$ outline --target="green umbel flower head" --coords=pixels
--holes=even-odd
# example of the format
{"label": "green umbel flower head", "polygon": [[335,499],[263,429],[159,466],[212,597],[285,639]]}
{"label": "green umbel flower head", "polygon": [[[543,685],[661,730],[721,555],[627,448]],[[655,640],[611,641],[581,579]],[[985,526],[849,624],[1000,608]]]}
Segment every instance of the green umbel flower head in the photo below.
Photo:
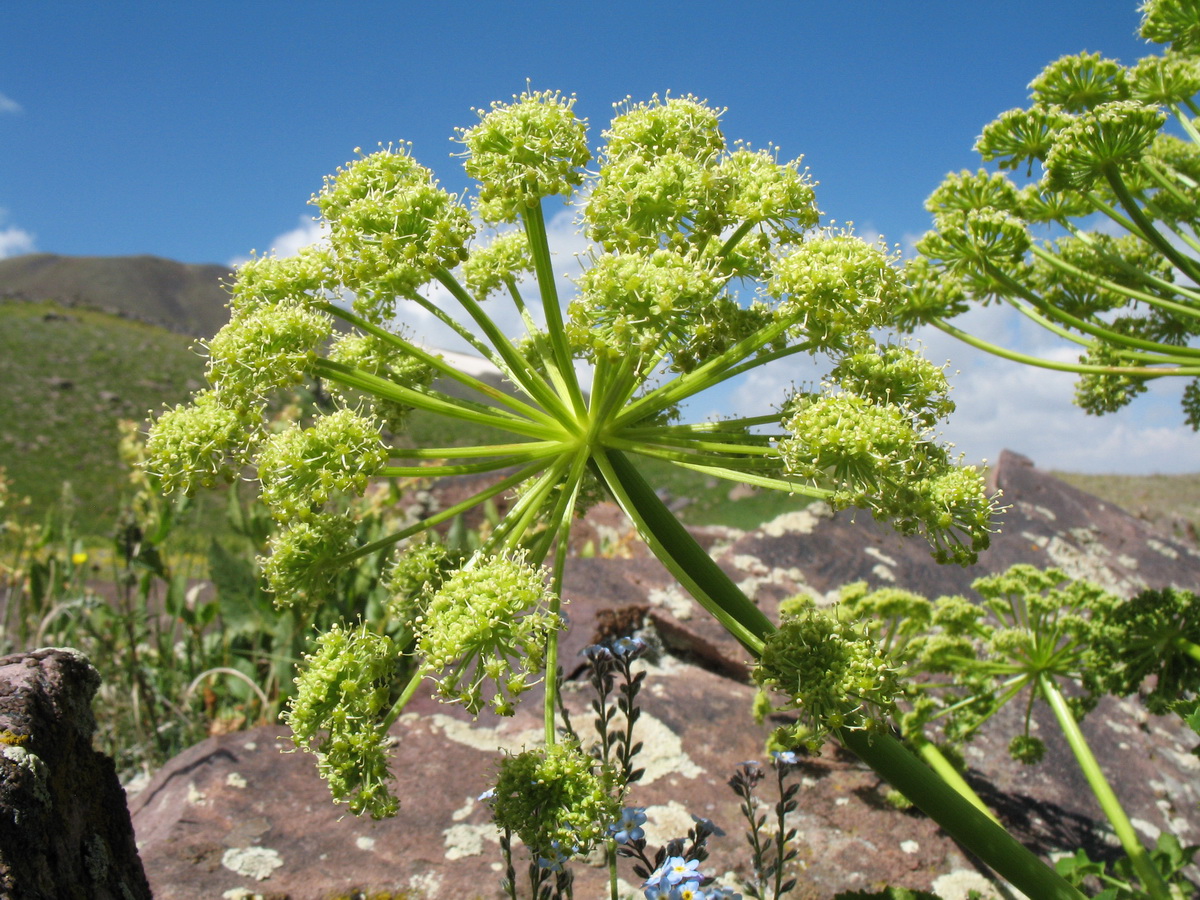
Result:
{"label": "green umbel flower head", "polygon": [[554,862],[588,853],[596,842],[607,836],[607,827],[620,819],[620,803],[616,795],[616,776],[612,769],[582,752],[576,744],[568,742],[505,757],[490,803],[497,828],[519,835],[534,858]]}
{"label": "green umbel flower head", "polygon": [[362,624],[352,629],[336,625],[318,638],[317,651],[307,656],[296,680],[297,692],[283,717],[292,730],[295,747],[317,755],[319,774],[328,781],[335,802],[346,803],[356,816],[366,812],[377,819],[394,815],[399,804],[389,790],[388,737],[380,718],[390,704],[390,692],[397,670],[399,654],[389,637],[372,634]]}
{"label": "green umbel flower head", "polygon": [[754,675],[755,682],[784,696],[780,709],[797,711],[804,744],[814,750],[819,748],[831,733],[843,728],[866,729],[879,728],[882,719],[892,714],[894,699],[901,688],[883,653],[861,626],[841,621],[814,608],[797,615],[786,617],[777,631],[768,638]]}
{"label": "green umbel flower head", "polygon": [[468,210],[457,202],[457,198],[438,187],[431,172],[412,158],[407,144],[394,149],[382,149],[351,163],[326,180],[323,190],[312,199],[328,224],[334,270],[341,285],[352,291],[364,290],[376,296],[382,289],[403,297],[429,281],[439,268],[455,266],[466,254],[466,244],[475,231]]}
{"label": "green umbel flower head", "polygon": [[377,424],[347,408],[320,418],[310,429],[292,425],[266,439],[257,461],[263,498],[277,518],[285,521],[311,517],[335,496],[362,493],[369,479],[387,462],[389,454],[381,439]]}
{"label": "green umbel flower head", "polygon": [[[460,702],[475,714],[489,701],[496,714],[511,715],[515,709],[513,701],[540,680],[549,636],[564,625],[558,614],[550,611],[553,599],[545,584],[543,573],[520,559],[477,557],[444,581],[429,602],[423,614],[416,622],[417,650],[437,682],[436,695],[449,702]],[[492,696],[484,697],[486,683],[492,684]]]}
{"label": "green umbel flower head", "polygon": [[488,112],[479,111],[481,121],[474,127],[460,131],[461,140],[467,149],[466,172],[481,183],[478,206],[481,217],[489,223],[511,222],[541,203],[542,198],[554,195],[569,196],[583,181],[582,167],[592,159],[586,140],[586,122],[579,120],[573,112],[575,97],[563,97],[559,92],[540,92],[527,90],[508,103],[494,102]]}
{"label": "green umbel flower head", "polygon": [[177,489],[190,494],[198,487],[209,487],[234,480],[248,444],[252,443],[258,416],[247,411],[225,406],[214,392],[206,391],[197,395],[190,404],[177,406],[160,414],[147,440],[147,469],[159,478],[163,492],[169,493]]}

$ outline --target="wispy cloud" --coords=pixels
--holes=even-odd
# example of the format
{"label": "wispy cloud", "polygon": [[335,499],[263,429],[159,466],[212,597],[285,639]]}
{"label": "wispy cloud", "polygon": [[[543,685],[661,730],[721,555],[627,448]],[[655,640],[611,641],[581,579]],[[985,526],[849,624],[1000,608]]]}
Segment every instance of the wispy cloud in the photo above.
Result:
{"label": "wispy cloud", "polygon": [[13,99],[0,92],[0,114],[7,113],[18,113],[23,112],[23,107]]}

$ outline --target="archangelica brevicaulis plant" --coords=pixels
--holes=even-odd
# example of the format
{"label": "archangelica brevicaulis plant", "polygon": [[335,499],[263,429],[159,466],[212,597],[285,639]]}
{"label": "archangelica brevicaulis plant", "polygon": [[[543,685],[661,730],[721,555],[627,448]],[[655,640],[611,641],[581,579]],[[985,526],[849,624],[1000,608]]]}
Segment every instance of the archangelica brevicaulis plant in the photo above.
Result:
{"label": "archangelica brevicaulis plant", "polygon": [[[572,520],[601,495],[616,499],[669,572],[765,667],[758,677],[861,757],[1005,877],[1034,897],[1078,897],[1077,892],[907,751],[873,715],[891,704],[892,678],[840,636],[857,660],[843,680],[822,679],[808,625],[777,629],[700,548],[647,484],[632,458],[660,459],[714,477],[857,507],[927,539],[937,560],[970,563],[988,542],[994,503],[975,468],[958,465],[932,431],[952,407],[943,371],[903,344],[878,342],[878,329],[912,301],[893,254],[847,233],[821,228],[812,182],[798,161],[780,162],[775,152],[726,143],[718,111],[689,96],[623,105],[594,160],[572,97],[528,91],[486,111],[459,135],[467,172],[478,184],[472,209],[442,189],[404,144],[365,155],[336,172],[314,198],[329,239],[286,258],[258,257],[242,266],[232,287],[231,322],[207,343],[209,389],[157,418],[148,440],[149,464],[167,490],[191,491],[253,469],[279,526],[263,568],[280,604],[321,604],[341,567],[368,554],[393,554],[394,614],[403,626],[384,635],[352,622],[323,633],[302,666],[288,717],[297,746],[313,752],[334,796],[354,812],[386,817],[398,808],[389,786],[389,728],[424,680],[443,700],[504,715],[539,681],[544,681],[545,746],[504,760],[494,801],[498,819],[519,782],[552,785],[561,811],[545,823],[505,820],[536,858],[552,861],[588,851],[618,819],[614,768],[558,734],[557,678],[563,578]],[[483,474],[496,477],[473,495],[386,537],[362,543],[346,502],[374,479]],[[682,404],[730,379],[793,356],[824,356],[831,365],[821,388],[777,398],[773,406],[718,421],[685,421]],[[397,305],[407,302],[438,318],[502,372],[511,390],[500,391],[420,347],[393,327]],[[590,242],[569,304],[558,295],[543,208],[550,197],[566,198]],[[419,535],[507,492],[514,498],[478,552],[462,560],[447,557]],[[505,436],[476,446],[414,446],[396,439],[413,408],[449,417]],[[335,410],[273,433],[264,428],[264,410],[273,393],[319,378],[338,403]],[[503,333],[489,307],[511,303],[524,325],[520,335]]]}

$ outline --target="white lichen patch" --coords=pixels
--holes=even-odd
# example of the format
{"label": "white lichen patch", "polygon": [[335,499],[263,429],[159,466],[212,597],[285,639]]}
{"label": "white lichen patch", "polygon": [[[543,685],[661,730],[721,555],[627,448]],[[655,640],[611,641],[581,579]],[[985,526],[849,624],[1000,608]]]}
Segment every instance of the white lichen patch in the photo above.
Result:
{"label": "white lichen patch", "polygon": [[637,724],[637,738],[644,744],[636,762],[645,769],[640,784],[649,784],[664,776],[675,775],[691,779],[699,776],[704,772],[684,751],[681,738],[670,730],[663,722],[648,714],[643,710]]}
{"label": "white lichen patch", "polygon": [[485,841],[498,845],[499,836],[494,825],[490,824],[473,825],[466,823],[459,823],[444,830],[445,859],[455,860],[467,857],[477,857],[484,855]]}
{"label": "white lichen patch", "polygon": [[376,843],[376,839],[368,836],[360,836],[355,837],[355,846],[360,850],[370,852],[374,850]]}
{"label": "white lichen patch", "polygon": [[1044,549],[1049,542],[1049,538],[1042,535],[1037,535],[1032,532],[1024,531],[1019,534],[1022,538],[1030,542],[1031,545],[1039,549]]}
{"label": "white lichen patch", "polygon": [[772,568],[755,556],[747,554],[735,554],[728,557],[729,562],[740,571],[746,573],[749,577],[737,582],[739,589],[751,599],[756,599],[759,589],[764,586],[780,586],[794,593],[803,591],[808,592],[803,571],[794,567],[785,567]]}
{"label": "white lichen patch", "polygon": [[1153,538],[1146,538],[1145,545],[1167,558],[1173,560],[1178,559],[1179,555],[1178,551],[1166,544]]}
{"label": "white lichen patch", "polygon": [[197,788],[194,782],[189,782],[186,797],[186,804],[194,806],[205,806],[208,802],[205,793]]}
{"label": "white lichen patch", "polygon": [[274,870],[282,866],[283,861],[278,852],[273,849],[253,846],[241,848],[229,848],[222,856],[222,866],[242,876],[261,881],[270,877]]}
{"label": "white lichen patch", "polygon": [[[942,900],[968,900],[972,891],[977,892],[981,900],[999,900],[1001,895],[997,892],[994,885],[977,872],[966,870],[957,870],[934,879],[932,886],[933,891]],[[1025,897],[1021,893],[1010,887],[1005,894],[1009,897]]]}
{"label": "white lichen patch", "polygon": [[248,783],[244,777],[239,773],[235,772],[230,772],[226,777],[225,782],[227,786],[237,789],[245,789]]}
{"label": "white lichen patch", "polygon": [[1134,829],[1146,836],[1152,842],[1156,842],[1161,834],[1161,829],[1146,820],[1136,817],[1131,817],[1130,822]]}
{"label": "white lichen patch", "polygon": [[1015,505],[1022,514],[1028,518],[1039,518],[1050,521],[1055,521],[1056,517],[1055,512],[1047,507],[1023,501],[1017,501]]}
{"label": "white lichen patch", "polygon": [[761,531],[771,537],[780,537],[793,534],[804,535],[811,534],[815,529],[822,519],[829,519],[833,517],[833,511],[831,507],[822,501],[815,501],[804,509],[785,513],[761,526]]}
{"label": "white lichen patch", "polygon": [[664,589],[653,589],[649,591],[647,599],[652,606],[664,608],[680,621],[686,621],[694,615],[695,604],[681,589],[678,585],[674,584]]}
{"label": "white lichen patch", "polygon": [[262,894],[240,887],[225,891],[221,896],[223,900],[261,900]]}
{"label": "white lichen patch", "polygon": [[51,799],[47,785],[47,767],[42,759],[22,746],[14,744],[0,744],[0,756],[30,773],[33,777],[32,788],[35,797],[40,803],[49,804]]}
{"label": "white lichen patch", "polygon": [[876,565],[872,568],[872,572],[879,580],[889,582],[895,582],[896,578],[894,572],[886,566],[881,563]]}
{"label": "white lichen patch", "polygon": [[688,809],[673,799],[666,804],[647,807],[645,811],[646,821],[643,827],[648,844],[652,846],[660,846],[672,839],[685,835],[695,824]]}
{"label": "white lichen patch", "polygon": [[541,745],[544,741],[544,730],[540,728],[508,733],[503,724],[495,727],[489,727],[458,720],[443,714],[433,714],[419,717],[434,731],[440,731],[444,737],[455,742],[484,752],[493,753],[499,750],[511,752],[519,752],[524,749]]}
{"label": "white lichen patch", "polygon": [[452,812],[451,817],[452,821],[459,822],[465,819],[473,812],[476,807],[478,802],[477,798],[468,796],[465,801],[464,805],[458,809]]}
{"label": "white lichen patch", "polygon": [[408,882],[408,887],[414,892],[430,900],[435,900],[439,895],[443,879],[441,875],[434,871],[431,871],[411,876]]}
{"label": "white lichen patch", "polygon": [[916,854],[919,850],[919,842],[912,840],[905,840],[900,843],[900,849],[907,854]]}
{"label": "white lichen patch", "polygon": [[1132,595],[1147,586],[1141,578],[1119,578],[1108,566],[1108,549],[1095,542],[1088,529],[1072,529],[1072,536],[1081,542],[1077,545],[1056,535],[1045,547],[1050,563],[1063,570],[1071,579],[1089,581],[1107,591],[1124,596]]}
{"label": "white lichen patch", "polygon": [[886,566],[894,568],[897,564],[896,560],[875,547],[868,546],[863,548],[864,553]]}

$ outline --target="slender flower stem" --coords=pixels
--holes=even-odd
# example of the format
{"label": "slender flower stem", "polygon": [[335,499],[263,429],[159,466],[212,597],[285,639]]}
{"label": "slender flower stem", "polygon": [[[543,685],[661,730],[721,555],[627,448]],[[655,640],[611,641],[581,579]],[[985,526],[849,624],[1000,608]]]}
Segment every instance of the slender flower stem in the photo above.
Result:
{"label": "slender flower stem", "polygon": [[1095,758],[1064,697],[1052,678],[1044,675],[1039,676],[1038,687],[1051,707],[1072,751],[1096,798],[1113,828],[1141,881],[1143,889],[1152,900],[1170,900],[1170,890],[1151,860],[1148,853],[1138,838],[1131,822]]}
{"label": "slender flower stem", "polygon": [[541,295],[547,330],[553,353],[553,360],[565,383],[570,401],[577,416],[582,417],[585,413],[586,405],[574,371],[570,350],[567,343],[560,302],[550,254],[543,210],[540,202],[527,208],[522,216],[534,265],[536,277]]}
{"label": "slender flower stem", "polygon": [[1128,190],[1115,166],[1110,165],[1105,167],[1105,175],[1109,184],[1123,207],[1130,217],[1137,225],[1141,235],[1194,282],[1200,282],[1200,268],[1195,260],[1180,252],[1158,232],[1153,223],[1144,213]]}

